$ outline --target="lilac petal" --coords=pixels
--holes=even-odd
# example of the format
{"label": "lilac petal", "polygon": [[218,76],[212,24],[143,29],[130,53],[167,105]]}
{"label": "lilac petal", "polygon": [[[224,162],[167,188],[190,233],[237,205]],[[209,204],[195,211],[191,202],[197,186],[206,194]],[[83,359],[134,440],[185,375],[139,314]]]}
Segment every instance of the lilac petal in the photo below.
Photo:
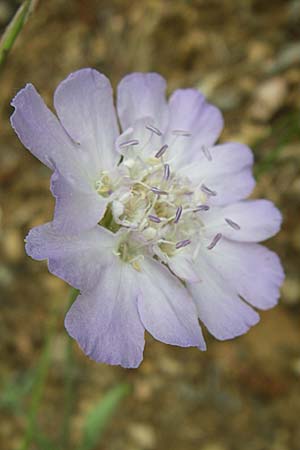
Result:
{"label": "lilac petal", "polygon": [[51,177],[51,190],[56,199],[54,218],[53,222],[54,226],[62,232],[67,232],[73,234],[92,228],[100,221],[104,214],[110,198],[102,198],[95,190],[88,186],[85,191],[79,189],[76,185],[74,186],[69,182],[56,170]]}
{"label": "lilac petal", "polygon": [[170,257],[168,261],[168,265],[172,272],[180,278],[185,281],[191,283],[198,282],[202,279],[197,272],[195,266],[194,262],[192,258],[192,250],[191,253],[185,251],[181,252],[177,252],[174,256]]}
{"label": "lilac petal", "polygon": [[171,146],[171,150],[175,157],[175,164],[179,167],[190,162],[194,159],[194,151],[191,150],[196,147],[200,149],[203,145],[209,147],[215,143],[221,133],[223,126],[223,119],[221,113],[218,108],[206,102],[204,96],[197,89],[179,89],[174,92],[170,98],[169,103],[170,118],[169,119],[167,136],[172,136],[172,130],[182,129],[186,130],[190,133],[190,137],[185,136],[177,138]]}
{"label": "lilac petal", "polygon": [[137,282],[139,283],[141,294],[138,299],[138,308],[141,320],[147,330],[157,339],[165,343],[184,347],[195,346],[204,351],[206,347],[197,318],[196,309],[187,291],[173,275],[161,264],[153,260],[145,259],[142,265],[142,271],[138,273]]}
{"label": "lilac petal", "polygon": [[187,285],[188,290],[191,294],[197,307],[199,317],[211,334],[212,334],[218,339],[223,340],[232,338],[240,335],[248,331],[248,329],[259,321],[259,315],[249,306],[240,299],[233,288],[222,277],[202,252],[197,260],[197,268],[201,276],[201,282]]}
{"label": "lilac petal", "polygon": [[188,165],[179,170],[182,175],[188,177],[196,185],[203,182],[212,190],[217,192],[216,197],[210,197],[209,204],[216,205],[225,205],[242,199],[250,195],[255,185],[255,181],[252,174],[253,155],[250,149],[246,145],[235,143],[228,143],[215,146],[210,149],[212,156],[212,161],[208,161],[203,155],[198,161]]}
{"label": "lilac petal", "polygon": [[56,117],[47,107],[33,85],[27,84],[14,98],[11,103],[15,110],[11,117],[11,123],[13,128],[21,141],[26,148],[43,163],[53,170],[57,168],[66,176],[71,176],[75,177],[80,172],[79,155],[79,150],[75,143],[72,141]]}
{"label": "lilac petal", "polygon": [[28,255],[35,259],[40,260],[48,259],[50,272],[64,280],[76,288],[81,289],[92,289],[99,281],[99,277],[104,267],[110,264],[114,256],[112,251],[115,244],[115,236],[107,230],[99,226],[89,231],[83,232],[78,235],[71,236],[57,232],[52,223],[48,223],[32,229],[26,238],[26,251]]}
{"label": "lilac petal", "polygon": [[54,104],[60,120],[67,131],[75,141],[80,143],[86,154],[90,169],[96,175],[102,170],[108,170],[114,167],[120,157],[114,149],[114,143],[119,133],[114,105],[111,84],[107,78],[96,70],[87,68],[70,74],[57,88],[54,97]]}
{"label": "lilac petal", "polygon": [[[205,225],[209,234],[211,226],[213,234],[216,229],[224,236],[234,241],[257,242],[267,239],[274,235],[279,231],[282,219],[279,211],[270,201],[264,200],[247,200],[226,206],[222,208],[213,208],[205,217]],[[230,221],[238,225],[239,229],[230,225]]]}
{"label": "lilac petal", "polygon": [[[123,130],[125,130],[133,125],[136,121],[145,117],[149,117],[153,119],[152,125],[163,131],[167,122],[168,110],[165,97],[166,83],[164,79],[157,73],[133,73],[124,77],[118,85],[117,100],[117,107],[118,113]],[[152,133],[147,128],[146,130],[148,135]]]}
{"label": "lilac petal", "polygon": [[248,302],[254,306],[263,309],[271,308],[277,304],[280,294],[279,290],[284,278],[284,273],[278,257],[276,254],[263,246],[258,244],[234,242],[222,239],[216,248],[214,253],[210,253],[210,261],[232,288]]}
{"label": "lilac petal", "polygon": [[69,334],[77,341],[84,352],[95,361],[131,368],[138,367],[143,358],[144,338],[144,329],[139,316],[136,303],[137,293],[134,270],[128,265],[123,264],[116,258],[114,263],[104,266],[99,277],[99,283],[95,288],[80,295],[67,313],[65,320],[65,326]]}

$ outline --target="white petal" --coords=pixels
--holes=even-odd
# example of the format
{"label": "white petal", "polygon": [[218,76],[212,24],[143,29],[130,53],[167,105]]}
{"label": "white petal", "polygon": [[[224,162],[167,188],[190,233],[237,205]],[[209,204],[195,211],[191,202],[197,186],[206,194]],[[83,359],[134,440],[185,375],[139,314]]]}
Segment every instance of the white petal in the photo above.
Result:
{"label": "white petal", "polygon": [[138,294],[134,276],[134,270],[128,265],[122,263],[116,258],[114,263],[104,267],[99,275],[99,282],[95,288],[79,296],[68,312],[65,321],[65,326],[71,336],[77,340],[80,346],[87,355],[97,362],[103,362],[114,365],[118,364],[127,368],[138,367],[142,360],[144,344],[144,329],[139,316],[136,301]]}
{"label": "white petal", "polygon": [[197,307],[198,313],[200,319],[211,333],[218,339],[223,340],[232,338],[240,335],[248,331],[248,329],[259,321],[259,315],[250,307],[240,299],[235,291],[218,272],[209,261],[202,252],[199,256],[197,262],[197,268],[201,274],[202,281],[199,283],[188,284],[187,287],[193,298]]}
{"label": "white petal", "polygon": [[138,308],[142,322],[147,330],[157,339],[165,343],[184,347],[195,346],[203,350],[206,348],[198,321],[195,307],[187,291],[173,275],[161,264],[151,259],[145,259],[142,265],[142,271],[138,273],[138,280],[141,292],[138,301]]}
{"label": "white petal", "polygon": [[270,201],[264,200],[248,200],[236,203],[220,208],[216,207],[207,212],[203,218],[208,233],[212,236],[219,232],[224,236],[232,240],[248,242],[258,242],[269,238],[274,235],[279,231],[282,219],[279,211]]}
{"label": "white petal", "polygon": [[168,110],[165,97],[166,83],[164,79],[157,73],[133,73],[124,77],[118,85],[117,104],[118,113],[123,131],[130,127],[138,120],[142,118],[149,117],[153,119],[153,124],[163,132],[167,122]]}
{"label": "white petal", "polygon": [[111,85],[108,79],[97,71],[93,69],[82,69],[69,75],[57,88],[54,97],[54,102],[56,110],[61,121],[65,128],[75,141],[80,143],[86,154],[86,159],[89,164],[89,168],[96,176],[101,170],[113,168],[119,159],[119,157],[114,147],[115,140],[119,134],[118,129],[116,115],[113,103],[113,98]]}
{"label": "white petal", "polygon": [[263,246],[258,244],[233,242],[223,238],[211,252],[207,251],[210,261],[231,287],[248,302],[261,309],[267,309],[272,307],[277,304],[280,294],[279,290],[284,278],[283,270],[278,257],[275,253]]}

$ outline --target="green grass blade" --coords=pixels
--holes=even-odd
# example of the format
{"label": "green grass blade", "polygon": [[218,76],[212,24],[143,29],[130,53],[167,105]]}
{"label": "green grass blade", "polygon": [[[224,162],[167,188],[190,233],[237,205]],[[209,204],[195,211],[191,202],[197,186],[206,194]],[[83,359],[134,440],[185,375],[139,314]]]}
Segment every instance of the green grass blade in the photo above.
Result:
{"label": "green grass blade", "polygon": [[5,62],[6,58],[14,43],[17,37],[21,31],[25,23],[32,8],[33,0],[25,0],[19,8],[9,24],[6,29],[1,39],[0,44],[0,66]]}
{"label": "green grass blade", "polygon": [[106,427],[123,397],[125,397],[130,391],[129,385],[124,384],[120,384],[109,391],[104,397],[91,411],[87,416],[84,424],[83,433],[83,439],[82,444],[79,448],[79,450],[93,450],[99,442]]}

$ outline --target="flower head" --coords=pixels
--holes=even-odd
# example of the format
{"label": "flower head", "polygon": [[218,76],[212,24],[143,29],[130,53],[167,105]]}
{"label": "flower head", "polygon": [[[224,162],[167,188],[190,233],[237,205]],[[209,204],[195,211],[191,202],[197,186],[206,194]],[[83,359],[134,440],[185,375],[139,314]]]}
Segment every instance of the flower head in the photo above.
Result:
{"label": "flower head", "polygon": [[53,222],[32,229],[27,238],[26,252],[35,259],[48,259],[50,271],[82,291],[66,316],[65,327],[90,357],[96,360],[131,367],[139,366],[142,358],[145,328],[158,340],[175,345],[197,347],[204,351],[205,345],[198,318],[217,339],[229,339],[244,333],[260,319],[252,306],[263,309],[274,306],[278,299],[283,273],[278,256],[258,243],[278,232],[282,216],[268,200],[244,200],[252,191],[255,183],[252,174],[253,153],[245,145],[234,143],[215,145],[223,126],[220,110],[206,102],[202,94],[194,89],[181,89],[174,92],[167,103],[165,96],[165,81],[157,74],[132,74],[125,77],[118,86],[117,105],[118,117],[122,130],[120,135],[110,84],[106,77],[91,69],[84,69],[72,74],[58,86],[53,99],[58,118],[47,108],[31,84],[18,93],[12,103],[15,108],[11,121],[16,132],[25,146],[53,171],[51,187],[56,203]]}

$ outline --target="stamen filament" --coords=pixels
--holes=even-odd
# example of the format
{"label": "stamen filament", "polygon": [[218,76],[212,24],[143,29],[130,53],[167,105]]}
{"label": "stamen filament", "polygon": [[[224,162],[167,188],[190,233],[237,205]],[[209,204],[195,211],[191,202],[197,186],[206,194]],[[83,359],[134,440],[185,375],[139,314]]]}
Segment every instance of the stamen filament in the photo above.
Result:
{"label": "stamen filament", "polygon": [[159,136],[162,136],[162,132],[159,129],[152,125],[146,125],[145,128]]}
{"label": "stamen filament", "polygon": [[226,223],[232,228],[235,230],[239,230],[241,229],[240,225],[228,218],[225,218]]}
{"label": "stamen filament", "polygon": [[211,242],[207,248],[207,249],[211,250],[215,247],[222,237],[222,235],[223,234],[220,233],[216,234]]}
{"label": "stamen filament", "polygon": [[216,196],[217,194],[217,192],[212,190],[209,188],[204,184],[202,184],[200,188],[204,193],[210,196]]}
{"label": "stamen filament", "polygon": [[169,146],[166,144],[162,146],[159,151],[155,154],[155,158],[159,158],[162,157],[167,150]]}
{"label": "stamen filament", "polygon": [[191,240],[190,239],[186,239],[184,240],[178,241],[175,246],[176,249],[179,249],[187,246],[192,243],[191,242]]}
{"label": "stamen filament", "polygon": [[168,195],[168,192],[162,190],[156,187],[151,187],[151,191],[157,195]]}
{"label": "stamen filament", "polygon": [[130,139],[132,140],[125,141],[119,144],[119,147],[122,148],[126,148],[130,146],[132,146],[139,145],[139,141],[136,139]]}
{"label": "stamen filament", "polygon": [[174,224],[177,224],[179,221],[182,214],[182,210],[183,210],[182,206],[179,206],[176,211],[175,219],[174,220]]}

